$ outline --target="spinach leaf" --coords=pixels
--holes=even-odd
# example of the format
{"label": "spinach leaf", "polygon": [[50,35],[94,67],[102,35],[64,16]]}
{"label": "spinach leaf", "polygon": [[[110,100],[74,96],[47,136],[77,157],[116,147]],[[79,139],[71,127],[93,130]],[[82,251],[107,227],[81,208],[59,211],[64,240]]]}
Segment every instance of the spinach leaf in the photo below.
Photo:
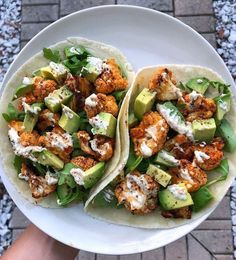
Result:
{"label": "spinach leaf", "polygon": [[54,51],[49,48],[43,48],[43,51],[44,57],[56,63],[59,63],[61,60],[60,55],[58,50],[54,50]]}
{"label": "spinach leaf", "polygon": [[11,103],[8,104],[7,112],[2,114],[3,118],[8,122],[11,122],[9,121],[16,119],[14,120],[18,120],[23,121],[25,116],[25,113],[20,111],[16,109],[14,105]]}
{"label": "spinach leaf", "polygon": [[24,162],[24,158],[20,156],[16,155],[15,155],[13,164],[17,172],[18,175],[21,171],[21,167],[23,162]]}
{"label": "spinach leaf", "polygon": [[226,180],[229,172],[229,168],[228,161],[227,159],[223,159],[220,164],[217,168],[211,171],[212,173],[216,173],[215,172],[222,174],[221,175],[214,179],[206,183],[205,187],[208,187],[217,182],[221,181]]}
{"label": "spinach leaf", "polygon": [[230,89],[230,85],[225,84],[218,81],[210,81],[210,86],[216,89],[219,93],[220,94],[231,94]]}

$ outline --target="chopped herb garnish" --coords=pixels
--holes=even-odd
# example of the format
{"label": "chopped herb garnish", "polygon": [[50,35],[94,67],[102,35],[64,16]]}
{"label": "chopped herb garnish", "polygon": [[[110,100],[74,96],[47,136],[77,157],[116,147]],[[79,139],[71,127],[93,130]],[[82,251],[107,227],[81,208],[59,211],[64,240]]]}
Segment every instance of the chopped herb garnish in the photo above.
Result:
{"label": "chopped herb garnish", "polygon": [[43,48],[44,57],[56,63],[59,63],[61,61],[60,54],[58,50],[54,50],[54,51],[49,48]]}

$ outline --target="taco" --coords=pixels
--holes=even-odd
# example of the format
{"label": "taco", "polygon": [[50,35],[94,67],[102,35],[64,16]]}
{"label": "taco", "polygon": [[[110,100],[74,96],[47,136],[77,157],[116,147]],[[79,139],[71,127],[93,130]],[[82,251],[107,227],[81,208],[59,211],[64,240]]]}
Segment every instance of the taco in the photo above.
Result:
{"label": "taco", "polygon": [[86,204],[85,208],[88,213],[97,218],[118,224],[144,228],[169,228],[185,224],[210,212],[225,195],[236,174],[235,158],[236,140],[236,135],[234,131],[236,126],[236,117],[234,103],[230,86],[224,82],[222,78],[212,70],[203,67],[188,65],[162,65],[141,69],[137,74],[125,100],[125,107],[126,111],[120,121],[121,137],[121,153],[127,155],[120,159],[119,165],[123,167],[122,171],[114,171],[101,185]]}
{"label": "taco", "polygon": [[40,52],[27,61],[11,78],[5,87],[1,99],[1,106],[0,111],[3,116],[0,122],[1,127],[0,140],[2,145],[1,154],[4,171],[21,195],[32,202],[42,206],[49,207],[66,206],[71,203],[85,200],[93,187],[97,185],[98,181],[109,175],[119,162],[120,152],[119,120],[121,116],[123,99],[133,79],[133,74],[131,66],[121,52],[114,47],[97,42],[81,38],[69,38],[65,41],[60,42]]}

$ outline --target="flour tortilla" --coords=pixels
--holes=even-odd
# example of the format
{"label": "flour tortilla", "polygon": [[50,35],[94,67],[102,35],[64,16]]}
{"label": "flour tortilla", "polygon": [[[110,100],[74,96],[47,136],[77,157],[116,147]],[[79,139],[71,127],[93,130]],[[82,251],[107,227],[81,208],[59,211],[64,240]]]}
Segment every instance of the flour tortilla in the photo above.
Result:
{"label": "flour tortilla", "polygon": [[[53,194],[41,200],[36,201],[31,195],[31,192],[28,185],[25,181],[19,179],[13,165],[14,155],[12,147],[8,137],[8,126],[4,119],[0,116],[0,143],[3,144],[0,154],[4,171],[7,176],[20,194],[31,202],[44,207],[55,208],[59,207],[56,202],[56,196]],[[97,57],[103,58],[115,58],[118,63],[122,68],[128,79],[130,87],[134,75],[132,68],[125,57],[119,50],[112,46],[83,38],[75,37],[71,37],[66,40],[49,47],[54,50],[58,50],[63,58],[64,56],[64,48],[67,46],[83,45],[89,52]],[[43,57],[43,52],[41,51],[35,55],[19,68],[10,79],[4,88],[0,101],[0,114],[1,114],[7,110],[8,103],[11,102],[16,86],[22,83],[23,77],[31,77],[33,71],[48,65],[50,61]],[[106,169],[104,175],[104,179],[115,168],[119,161],[120,155],[120,143],[119,122],[117,125],[116,138],[116,143],[114,155],[110,161],[106,165]],[[121,112],[118,118],[118,123],[119,121]]]}
{"label": "flour tortilla", "polygon": [[[184,219],[168,219],[161,216],[160,209],[155,210],[153,213],[142,216],[132,215],[126,208],[119,209],[98,207],[93,204],[93,200],[86,204],[86,211],[91,215],[99,219],[108,221],[112,223],[142,228],[170,228],[189,223],[209,213],[220,201],[224,196],[234,179],[236,174],[236,156],[235,152],[231,154],[225,152],[225,157],[228,158],[230,170],[227,180],[216,183],[209,188],[214,196],[214,200],[204,209],[197,213],[193,213],[192,219],[188,220]],[[109,175],[109,178],[103,182],[102,187],[104,187],[120,173],[119,171],[126,163],[129,151],[129,133],[127,125],[127,111],[129,105],[129,112],[133,112],[133,108],[135,99],[142,89],[148,86],[148,82],[155,73],[158,68],[165,67],[172,71],[176,78],[177,82],[182,81],[180,82],[185,83],[190,79],[196,77],[205,77],[211,80],[224,82],[220,76],[210,69],[198,66],[186,65],[161,65],[157,66],[147,67],[140,70],[137,73],[131,88],[125,100],[126,104],[125,108],[126,110],[120,121],[121,135],[121,149],[123,153],[119,165],[116,171]],[[226,118],[230,121],[232,126],[236,129],[236,120],[235,103],[234,100],[230,111],[227,115]],[[212,177],[216,173],[211,173]]]}

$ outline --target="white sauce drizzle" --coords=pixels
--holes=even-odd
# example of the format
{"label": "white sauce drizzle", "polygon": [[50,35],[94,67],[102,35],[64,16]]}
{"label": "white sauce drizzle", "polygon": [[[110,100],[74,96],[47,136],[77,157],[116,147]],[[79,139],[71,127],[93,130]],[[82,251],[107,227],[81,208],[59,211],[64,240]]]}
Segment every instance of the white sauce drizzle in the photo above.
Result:
{"label": "white sauce drizzle", "polygon": [[50,61],[49,66],[51,69],[53,74],[57,75],[61,75],[66,74],[68,70],[63,64],[52,62],[51,63]]}
{"label": "white sauce drizzle", "polygon": [[176,199],[181,200],[186,200],[187,198],[187,193],[185,188],[180,186],[176,184],[174,184],[167,187],[167,188]]}
{"label": "white sauce drizzle", "polygon": [[201,151],[194,151],[194,153],[198,162],[200,163],[204,163],[204,160],[210,159],[210,156],[205,153]]}
{"label": "white sauce drizzle", "polygon": [[55,176],[51,176],[53,175],[48,171],[47,170],[45,177],[45,179],[48,185],[53,185],[57,184],[58,180],[59,179]]}
{"label": "white sauce drizzle", "polygon": [[68,107],[65,106],[64,105],[62,110],[64,114],[65,114],[67,118],[72,119],[73,118],[73,114]]}
{"label": "white sauce drizzle", "polygon": [[161,153],[161,157],[166,161],[174,164],[179,165],[179,160],[178,160],[173,156],[169,154],[164,150],[162,150]]}
{"label": "white sauce drizzle", "polygon": [[100,154],[101,155],[107,154],[106,153],[109,147],[109,144],[108,143],[104,143],[102,146],[101,144],[99,149],[98,146],[97,141],[98,141],[95,137],[93,140],[89,141],[91,146],[91,149],[96,152]]}
{"label": "white sauce drizzle", "polygon": [[13,147],[13,149],[16,155],[22,156],[26,158],[28,158],[33,161],[37,161],[37,160],[33,155],[32,153],[35,152],[40,152],[47,149],[40,146],[23,146],[20,142],[20,138],[17,131],[13,128],[10,128],[8,132],[9,137]]}
{"label": "white sauce drizzle", "polygon": [[61,134],[59,134],[51,132],[46,132],[45,136],[49,143],[51,147],[55,147],[58,148],[63,151],[65,148],[72,147],[73,145],[73,143],[71,135],[67,133]]}
{"label": "white sauce drizzle", "polygon": [[33,114],[39,114],[37,113],[41,111],[41,108],[39,107],[33,107],[23,101],[22,102],[22,103],[25,113],[29,112]]}
{"label": "white sauce drizzle", "polygon": [[193,180],[191,177],[187,168],[181,168],[180,171],[180,176],[185,180],[192,182]]}
{"label": "white sauce drizzle", "polygon": [[22,83],[25,85],[32,85],[34,81],[33,80],[33,79],[28,77],[24,77]]}
{"label": "white sauce drizzle", "polygon": [[148,147],[148,146],[145,142],[144,140],[141,144],[140,148],[141,154],[145,157],[150,157],[152,154],[152,149]]}
{"label": "white sauce drizzle", "polygon": [[84,185],[84,181],[85,171],[84,171],[80,168],[74,168],[70,170],[70,173],[73,177],[75,181],[78,185]]}
{"label": "white sauce drizzle", "polygon": [[152,125],[154,126],[151,126],[145,129],[146,135],[146,136],[151,138],[156,141],[157,139],[156,134],[157,136],[157,125]]}
{"label": "white sauce drizzle", "polygon": [[85,99],[85,105],[89,106],[90,107],[96,107],[98,102],[98,99],[96,94],[93,94],[91,95]]}

